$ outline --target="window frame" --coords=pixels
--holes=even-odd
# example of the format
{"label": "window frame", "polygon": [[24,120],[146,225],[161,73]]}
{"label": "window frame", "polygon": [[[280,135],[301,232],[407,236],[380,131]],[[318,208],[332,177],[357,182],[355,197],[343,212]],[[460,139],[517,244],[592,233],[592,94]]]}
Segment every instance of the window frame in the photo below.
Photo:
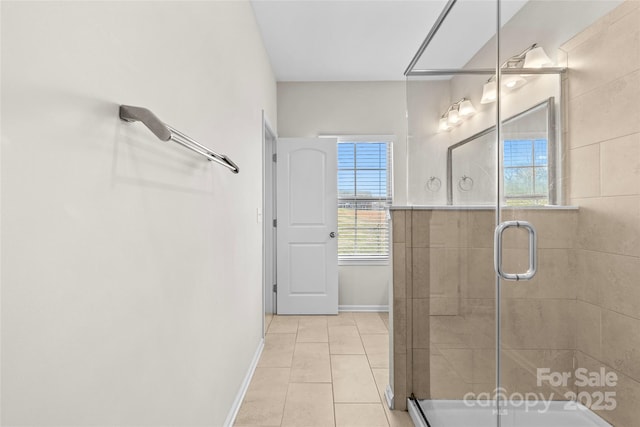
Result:
{"label": "window frame", "polygon": [[[395,135],[321,135],[321,137],[329,137],[337,139],[337,144],[344,143],[384,143],[388,144],[387,152],[389,157],[387,161],[387,177],[389,193],[387,198],[388,204],[386,208],[387,220],[387,228],[389,234],[387,256],[375,256],[341,257],[338,254],[338,265],[389,265],[391,257],[391,230],[389,216],[389,209],[393,204],[393,187],[394,183],[393,176],[393,149],[397,139]],[[336,208],[337,210],[341,200],[351,200],[346,198],[342,198],[338,195],[336,202]],[[336,164],[336,174],[339,171],[338,162]]]}

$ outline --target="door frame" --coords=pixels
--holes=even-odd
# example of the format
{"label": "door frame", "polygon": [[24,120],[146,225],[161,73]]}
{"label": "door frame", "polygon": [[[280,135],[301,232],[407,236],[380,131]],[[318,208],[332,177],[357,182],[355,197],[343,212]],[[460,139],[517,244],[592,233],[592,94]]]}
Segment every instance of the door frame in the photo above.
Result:
{"label": "door frame", "polygon": [[267,325],[264,319],[268,309],[272,315],[276,314],[276,299],[272,281],[276,273],[276,258],[277,254],[273,223],[275,219],[276,199],[276,188],[275,181],[276,171],[274,165],[273,157],[276,153],[277,141],[277,134],[263,109],[262,114],[262,203],[263,244],[262,251],[262,330],[262,336],[265,337]]}

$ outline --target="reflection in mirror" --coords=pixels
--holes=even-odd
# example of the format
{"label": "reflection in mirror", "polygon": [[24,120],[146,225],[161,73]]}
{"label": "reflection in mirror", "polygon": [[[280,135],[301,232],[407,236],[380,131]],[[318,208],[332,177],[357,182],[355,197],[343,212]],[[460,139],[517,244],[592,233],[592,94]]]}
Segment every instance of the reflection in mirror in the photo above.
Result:
{"label": "reflection in mirror", "polygon": [[[458,74],[429,77],[411,77],[407,82],[408,123],[409,127],[408,146],[408,190],[410,205],[496,205],[497,150],[490,143],[482,144],[478,142],[457,150],[456,158],[463,159],[466,153],[476,164],[468,166],[478,169],[453,173],[454,181],[449,178],[447,166],[447,154],[450,147],[463,141],[495,138],[495,134],[486,135],[496,125],[496,102],[483,104],[479,102],[487,76],[483,74]],[[548,161],[558,158],[553,168],[540,164],[541,160],[527,168],[524,161],[514,157],[513,169],[509,169],[511,179],[502,184],[509,184],[509,194],[501,198],[501,202],[510,205],[561,205],[564,200],[563,186],[555,183],[562,183],[563,135],[563,86],[567,79],[564,69],[545,69],[550,74],[540,75],[526,75],[527,83],[508,92],[504,91],[501,98],[502,117],[516,118],[526,110],[530,119],[517,121],[503,121],[503,131],[513,134],[507,145],[513,158],[516,151],[522,151],[526,142],[514,142],[540,134],[555,141],[554,145],[548,147]],[[442,129],[442,123],[447,111],[460,110],[465,99],[469,100],[476,111],[460,120],[448,130]],[[521,177],[520,186],[524,185],[527,174],[538,177],[537,181],[530,181],[530,191],[515,187],[517,178]],[[546,172],[552,175],[550,188],[544,192],[540,191]],[[438,177],[442,183],[442,189],[436,192],[430,182],[431,177]],[[549,107],[544,111],[529,111],[531,107],[545,102]],[[538,153],[545,148],[539,142],[530,148]],[[452,167],[462,167],[464,159]],[[456,194],[448,190],[449,181]],[[459,182],[464,175],[470,178]]]}
{"label": "reflection in mirror", "polygon": [[[617,6],[621,1],[584,0],[579,2],[563,1],[501,1],[501,38],[499,56],[497,51],[496,40],[495,2],[470,0],[457,0],[414,65],[413,72],[408,74],[406,87],[408,122],[406,186],[408,205],[437,206],[448,204],[446,159],[448,147],[494,125],[498,116],[496,99],[498,84],[500,88],[500,117],[511,117],[550,97],[555,97],[556,149],[557,168],[547,170],[556,174],[549,191],[547,204],[561,205],[569,202],[570,184],[561,166],[568,162],[569,145],[563,143],[568,139],[569,80],[579,75],[568,72],[568,51],[572,48],[571,39]],[[541,193],[510,187],[509,204],[516,204],[516,195],[523,195],[522,204],[545,204]],[[491,199],[473,200],[481,187],[497,186],[494,177],[491,184],[478,176],[471,191],[464,204],[491,204]],[[514,180],[520,175],[523,186],[527,174],[538,173],[538,184],[542,184],[544,169],[536,171],[532,168],[510,170]],[[460,120],[463,100],[468,100],[473,106],[475,113]],[[442,181],[442,189],[436,192],[429,182],[432,176]],[[495,74],[496,64],[503,64],[499,83]],[[574,66],[586,65],[574,61]],[[458,188],[457,180],[453,185]]]}
{"label": "reflection in mirror", "polygon": [[[504,121],[502,126],[503,150],[500,156],[502,166],[500,174],[503,204],[510,206],[524,206],[556,204],[555,166],[556,150],[554,96],[546,100]],[[449,147],[447,155],[447,196],[449,205],[494,205],[496,196],[496,161],[497,155],[495,125],[465,139]]]}

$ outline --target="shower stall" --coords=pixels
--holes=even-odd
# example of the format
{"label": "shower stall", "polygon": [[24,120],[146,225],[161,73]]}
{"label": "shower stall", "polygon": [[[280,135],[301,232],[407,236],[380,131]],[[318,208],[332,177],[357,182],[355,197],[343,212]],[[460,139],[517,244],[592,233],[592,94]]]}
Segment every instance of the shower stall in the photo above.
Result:
{"label": "shower stall", "polygon": [[416,426],[443,427],[558,427],[637,426],[640,419],[640,117],[640,1],[449,0],[405,72],[408,120],[407,206],[393,206],[393,282],[391,386],[395,408],[409,410]]}

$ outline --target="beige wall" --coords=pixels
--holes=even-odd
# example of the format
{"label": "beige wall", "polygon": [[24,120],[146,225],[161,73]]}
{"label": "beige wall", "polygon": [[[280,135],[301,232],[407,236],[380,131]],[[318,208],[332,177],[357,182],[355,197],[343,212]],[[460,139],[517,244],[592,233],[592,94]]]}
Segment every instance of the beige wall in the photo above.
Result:
{"label": "beige wall", "polygon": [[640,1],[626,1],[625,3],[564,45],[569,61],[568,89],[569,139],[569,187],[570,203],[581,206],[576,239],[576,261],[578,275],[576,344],[578,366],[596,370],[603,366],[616,372],[620,379],[616,390],[618,407],[616,411],[601,411],[600,415],[617,426],[636,426],[639,415],[637,406],[640,398],[640,237]]}
{"label": "beige wall", "polygon": [[[278,87],[278,127],[279,137],[316,137],[322,134],[345,135],[396,135],[396,140],[393,149],[394,204],[406,204],[406,115],[405,82],[279,82]],[[391,265],[383,266],[352,265],[339,267],[340,281],[339,305],[344,306],[387,306]]]}
{"label": "beige wall", "polygon": [[[262,205],[261,109],[276,120],[276,86],[249,2],[2,2],[2,425],[223,425],[262,336],[261,224],[256,222],[256,209]],[[126,124],[117,117],[120,102],[148,107],[165,121],[212,148],[230,156],[241,167],[238,176],[172,143],[159,141],[141,123]]]}

